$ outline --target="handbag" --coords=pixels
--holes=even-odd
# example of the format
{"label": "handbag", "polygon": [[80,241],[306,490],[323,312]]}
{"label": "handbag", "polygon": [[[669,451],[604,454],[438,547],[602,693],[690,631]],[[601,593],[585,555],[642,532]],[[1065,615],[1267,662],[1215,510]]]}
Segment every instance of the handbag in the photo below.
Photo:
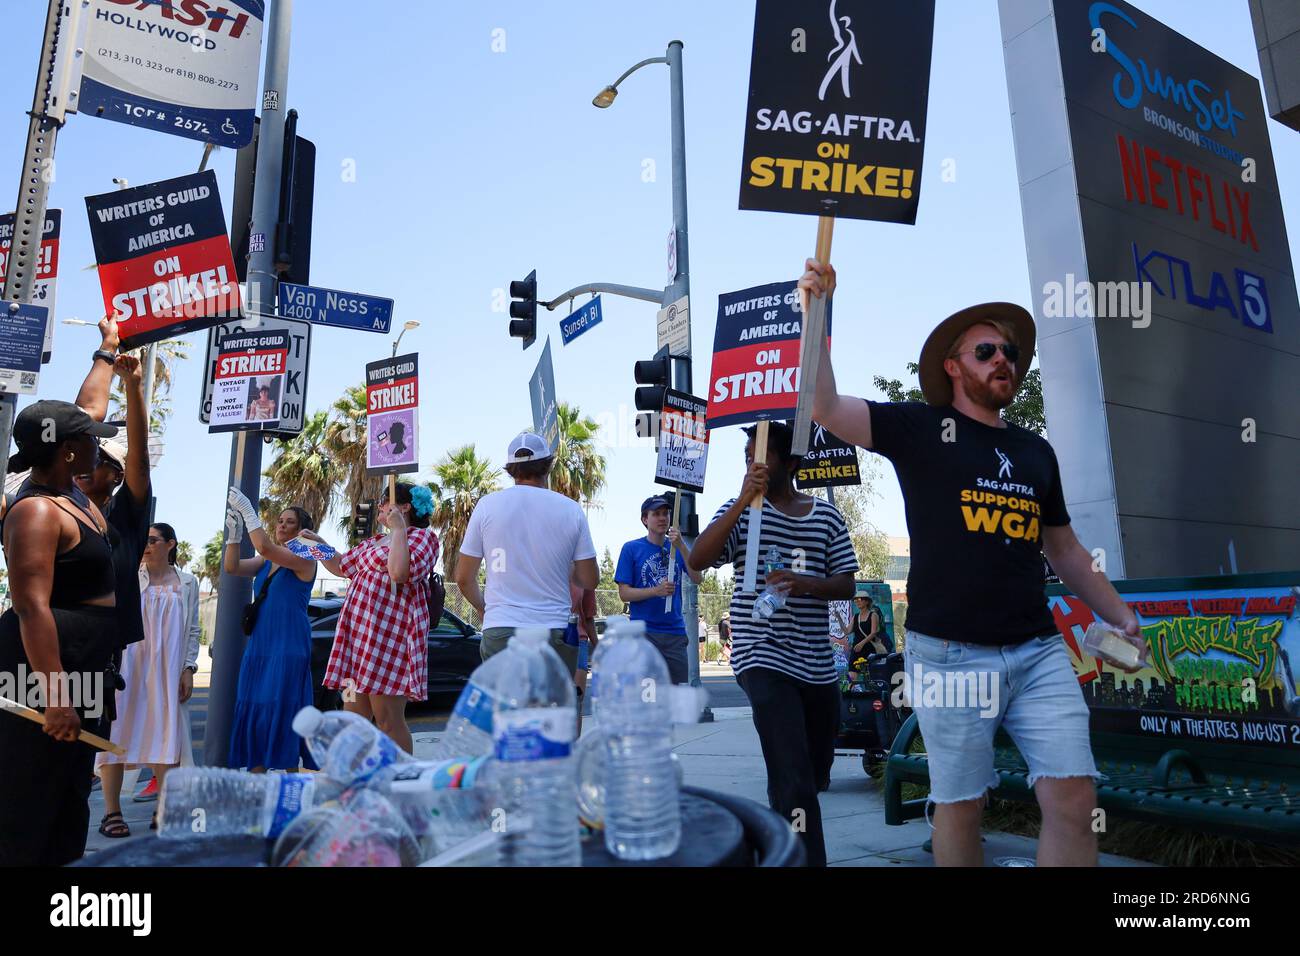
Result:
{"label": "handbag", "polygon": [[265,578],[257,596],[254,601],[244,607],[241,618],[241,627],[244,635],[251,635],[255,627],[262,605],[266,599],[270,581],[281,568],[276,567]]}

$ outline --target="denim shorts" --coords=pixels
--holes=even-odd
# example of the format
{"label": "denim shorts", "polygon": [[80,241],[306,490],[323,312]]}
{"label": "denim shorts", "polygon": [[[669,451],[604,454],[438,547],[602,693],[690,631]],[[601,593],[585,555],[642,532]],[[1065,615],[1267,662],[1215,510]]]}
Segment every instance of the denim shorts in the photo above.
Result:
{"label": "denim shorts", "polygon": [[999,725],[1005,728],[1027,763],[1029,787],[1041,778],[1098,777],[1089,737],[1089,712],[1060,634],[998,647],[944,640],[910,631],[906,632],[904,689],[916,714],[928,756],[932,803],[951,803],[981,798],[989,788],[996,787],[993,741]]}

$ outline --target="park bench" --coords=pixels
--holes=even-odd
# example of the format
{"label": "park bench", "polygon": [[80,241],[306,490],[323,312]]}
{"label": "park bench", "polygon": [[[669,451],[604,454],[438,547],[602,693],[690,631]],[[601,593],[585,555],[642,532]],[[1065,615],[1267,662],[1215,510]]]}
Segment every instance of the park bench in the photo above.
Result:
{"label": "park bench", "polygon": [[[1281,736],[1270,746],[1149,734],[1121,728],[1116,706],[1103,711],[1094,705],[1090,739],[1099,771],[1105,775],[1097,784],[1098,806],[1119,817],[1276,844],[1300,844],[1300,724],[1294,717],[1272,714],[1256,719]],[[904,783],[929,785],[928,761],[924,752],[911,752],[921,734],[914,714],[899,731],[885,764],[885,818],[888,825],[899,825],[925,814],[925,798],[903,800]],[[1300,575],[1292,573],[1165,581],[1117,581],[1117,588],[1132,602],[1134,593],[1171,592],[1161,597],[1175,600],[1198,591],[1236,591],[1247,597],[1263,588],[1293,587]],[[1034,801],[1025,762],[1009,737],[1000,730],[995,740],[995,768],[1000,782],[991,796],[1023,802]],[[1167,716],[1187,721],[1188,713],[1148,710],[1139,719],[1138,728]],[[1054,611],[1064,633],[1079,622],[1077,606]],[[1091,658],[1075,659],[1076,669],[1091,667]],[[1049,597],[1067,593],[1059,586],[1049,587]],[[1294,623],[1294,609],[1286,617]]]}

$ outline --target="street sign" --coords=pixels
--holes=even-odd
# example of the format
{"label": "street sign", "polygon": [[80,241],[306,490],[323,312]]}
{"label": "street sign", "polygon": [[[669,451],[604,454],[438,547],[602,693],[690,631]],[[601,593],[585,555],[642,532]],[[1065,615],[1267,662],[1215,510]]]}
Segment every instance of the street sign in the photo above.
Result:
{"label": "street sign", "polygon": [[327,326],[347,328],[387,334],[390,330],[394,303],[392,299],[284,282],[279,283],[279,314],[284,317]]}
{"label": "street sign", "polygon": [[691,352],[691,343],[689,309],[689,296],[684,296],[657,313],[657,348],[668,346],[670,354],[676,356],[689,356]]}
{"label": "street sign", "polygon": [[600,296],[597,296],[560,321],[560,328],[565,346],[603,320]]}
{"label": "street sign", "polygon": [[214,170],[85,198],[106,315],[117,314],[123,350],[209,327],[240,312],[241,298]]}
{"label": "street sign", "polygon": [[418,472],[419,391],[418,384],[418,353],[411,353],[366,364],[367,422],[367,475],[384,475]]}
{"label": "street sign", "polygon": [[659,448],[656,471],[656,482],[699,493],[703,493],[708,454],[709,434],[706,422],[707,402],[689,394],[670,389],[665,392],[664,404],[660,415]]}
{"label": "street sign", "polygon": [[[52,318],[57,315],[55,306],[61,225],[61,209],[47,209],[30,303],[47,307]],[[0,286],[5,279],[16,217],[11,213],[0,217]],[[47,322],[41,362],[48,363],[51,358],[53,336],[55,321]]]}
{"label": "street sign", "polygon": [[552,359],[548,336],[541,356],[533,374],[530,379],[529,388],[534,432],[545,437],[553,454],[556,449],[556,440],[558,436],[558,415]]}
{"label": "street sign", "polygon": [[[290,336],[283,390],[280,396],[279,423],[275,430],[279,435],[292,435],[301,432],[305,418],[311,324],[276,317],[251,315],[245,319],[219,324],[210,329],[205,356],[204,372],[199,419],[204,424],[209,424],[213,397],[213,373],[219,354],[218,344],[221,336],[247,331],[264,332],[284,329]],[[253,326],[249,324],[259,319],[261,324]]]}
{"label": "street sign", "polygon": [[262,0],[95,0],[88,31],[78,110],[83,113],[231,148],[245,147],[252,139],[265,4]]}
{"label": "street sign", "polygon": [[50,314],[45,306],[12,303],[0,304],[0,393],[23,394],[36,394],[43,345]]}
{"label": "street sign", "polygon": [[260,328],[221,336],[218,341],[219,354],[214,370],[214,386],[209,428],[209,433],[244,431],[279,431],[280,400],[284,389],[290,338],[288,330]]}

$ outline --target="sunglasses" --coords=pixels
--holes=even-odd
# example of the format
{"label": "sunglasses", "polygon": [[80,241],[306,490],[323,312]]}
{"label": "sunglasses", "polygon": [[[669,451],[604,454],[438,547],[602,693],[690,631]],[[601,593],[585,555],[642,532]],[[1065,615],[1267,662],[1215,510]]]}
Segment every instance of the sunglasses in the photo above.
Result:
{"label": "sunglasses", "polygon": [[989,342],[977,344],[973,349],[955,353],[959,356],[968,352],[973,353],[978,361],[982,363],[990,361],[999,349],[1009,362],[1014,363],[1018,361],[1020,355],[1020,351],[1017,345],[1010,343],[997,344]]}
{"label": "sunglasses", "polygon": [[165,542],[166,539],[154,535],[150,535],[146,537],[147,544],[152,545]]}

